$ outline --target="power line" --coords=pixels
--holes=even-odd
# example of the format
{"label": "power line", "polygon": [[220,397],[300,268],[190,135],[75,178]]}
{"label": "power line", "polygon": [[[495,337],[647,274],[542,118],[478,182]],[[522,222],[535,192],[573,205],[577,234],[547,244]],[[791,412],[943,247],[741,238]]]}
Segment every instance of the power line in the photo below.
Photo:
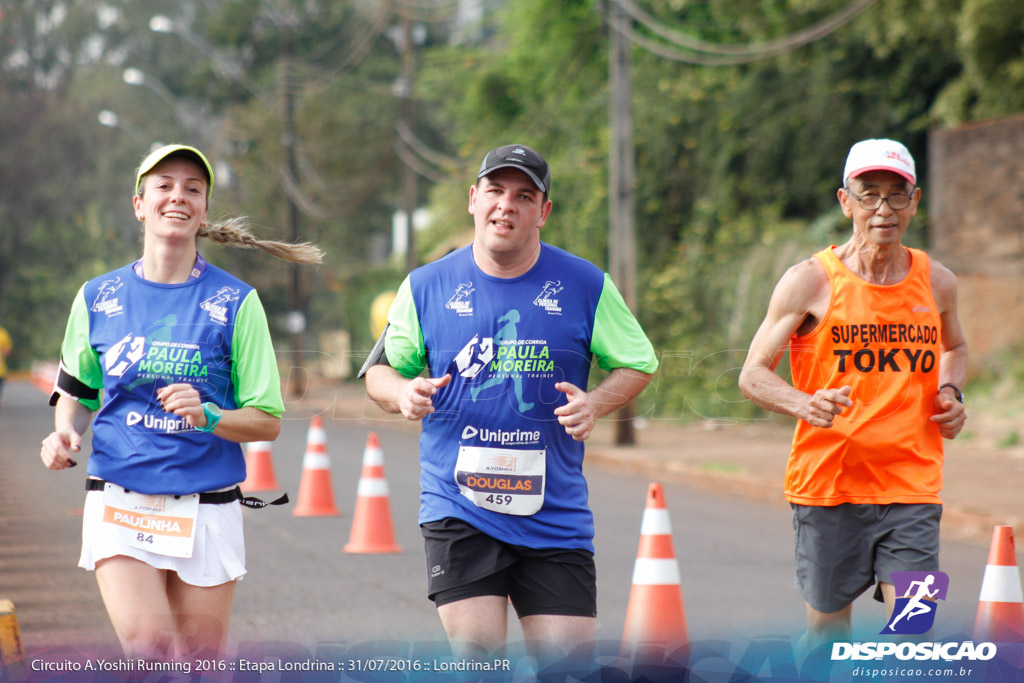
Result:
{"label": "power line", "polygon": [[395,10],[398,15],[409,20],[430,23],[439,23],[448,21],[458,14],[459,0],[438,0],[434,1],[426,0],[397,0]]}
{"label": "power line", "polygon": [[810,43],[833,32],[872,5],[877,0],[857,0],[838,12],[808,28],[772,41],[732,45],[710,42],[680,33],[660,22],[637,6],[633,0],[610,0],[617,6],[649,30],[674,44],[702,54],[694,54],[663,45],[637,32],[625,21],[609,20],[609,25],[634,43],[659,56],[681,62],[707,66],[722,66],[743,64],[775,56]]}
{"label": "power line", "polygon": [[340,43],[335,47],[342,47],[341,53],[325,64],[310,68],[298,78],[304,83],[314,85],[313,90],[323,90],[330,86],[337,78],[355,69],[366,58],[376,41],[385,31],[393,13],[390,3],[382,3],[378,12],[367,21],[368,27],[348,40]]}
{"label": "power line", "polygon": [[404,120],[399,120],[395,127],[397,134],[403,143],[423,159],[440,168],[452,170],[462,169],[469,165],[469,161],[444,154],[433,149],[420,139]]}

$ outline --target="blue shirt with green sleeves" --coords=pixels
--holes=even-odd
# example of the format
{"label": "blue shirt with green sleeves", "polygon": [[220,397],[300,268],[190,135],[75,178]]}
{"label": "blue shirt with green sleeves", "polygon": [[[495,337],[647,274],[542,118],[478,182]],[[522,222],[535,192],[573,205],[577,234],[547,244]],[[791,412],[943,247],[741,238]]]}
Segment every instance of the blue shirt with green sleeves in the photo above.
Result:
{"label": "blue shirt with green sleeves", "polygon": [[[487,275],[474,263],[471,245],[412,272],[402,284],[390,310],[385,349],[388,363],[406,377],[414,377],[426,369],[430,377],[452,376],[452,382],[433,395],[434,412],[423,419],[420,443],[421,479],[420,524],[453,516],[504,542],[535,548],[575,548],[593,551],[593,517],[588,505],[587,484],[582,472],[584,444],[571,439],[553,411],[568,400],[554,385],[564,381],[586,390],[593,362],[606,371],[625,367],[652,374],[658,365],[652,346],[609,277],[590,262],[542,242],[538,262],[523,276],[507,279]],[[466,473],[456,466],[460,452],[468,449],[501,456],[490,460],[492,470],[498,471],[506,460],[511,469],[518,452],[544,452],[543,504],[532,514],[509,514],[479,506],[465,493]],[[492,481],[514,494],[529,486],[525,478],[495,476]]]}
{"label": "blue shirt with green sleeves", "polygon": [[255,289],[213,264],[183,284],[163,284],[145,280],[128,265],[87,282],[75,297],[62,347],[61,372],[75,378],[82,390],[102,390],[102,401],[61,391],[97,413],[92,423],[93,437],[88,473],[140,493],[182,495],[219,489],[242,482],[247,474],[241,445],[193,428],[182,418],[164,411],[155,394],[160,387],[179,382],[193,384],[203,400],[212,402],[226,410],[252,406],[278,418],[284,411],[277,365],[265,314]]}

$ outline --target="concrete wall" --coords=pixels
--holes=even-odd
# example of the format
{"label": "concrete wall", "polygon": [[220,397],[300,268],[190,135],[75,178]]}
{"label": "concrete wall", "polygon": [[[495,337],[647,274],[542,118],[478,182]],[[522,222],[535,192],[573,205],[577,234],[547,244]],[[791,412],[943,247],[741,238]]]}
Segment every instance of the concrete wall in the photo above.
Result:
{"label": "concrete wall", "polygon": [[1024,342],[1024,114],[1010,118],[946,130],[932,130],[929,136],[929,169],[926,201],[930,220],[930,253],[957,275],[959,284],[959,310],[968,340],[973,369],[983,364],[986,357]]}

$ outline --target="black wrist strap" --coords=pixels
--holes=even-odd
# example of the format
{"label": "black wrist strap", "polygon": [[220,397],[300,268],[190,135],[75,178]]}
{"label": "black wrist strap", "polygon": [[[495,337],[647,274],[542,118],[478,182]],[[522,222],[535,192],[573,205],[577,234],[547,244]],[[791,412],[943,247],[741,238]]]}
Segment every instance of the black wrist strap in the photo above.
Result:
{"label": "black wrist strap", "polygon": [[959,388],[955,385],[951,383],[946,383],[939,386],[939,391],[947,387],[952,389],[955,397],[958,402],[964,403],[963,395]]}

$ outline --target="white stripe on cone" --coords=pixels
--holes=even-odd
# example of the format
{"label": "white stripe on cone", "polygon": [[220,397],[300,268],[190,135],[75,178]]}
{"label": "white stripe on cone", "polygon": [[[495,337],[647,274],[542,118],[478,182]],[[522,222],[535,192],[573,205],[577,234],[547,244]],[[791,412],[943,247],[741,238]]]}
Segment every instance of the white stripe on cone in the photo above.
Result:
{"label": "white stripe on cone", "polygon": [[984,602],[1024,602],[1017,566],[987,565],[985,570],[980,598]]}
{"label": "white stripe on cone", "polygon": [[643,514],[640,535],[672,535],[671,526],[669,514],[667,508],[646,508]]}
{"label": "white stripe on cone", "polygon": [[659,559],[655,558],[637,558],[635,562],[632,583],[636,585],[680,585],[680,575],[678,565],[674,558]]}
{"label": "white stripe on cone", "polygon": [[377,448],[367,448],[364,452],[363,465],[368,466],[383,466],[383,454],[381,449]]}
{"label": "white stripe on cone", "polygon": [[362,477],[359,482],[357,492],[357,496],[374,497],[386,497],[389,493],[388,487],[386,479]]}
{"label": "white stripe on cone", "polygon": [[330,469],[329,459],[327,455],[322,453],[308,452],[304,455],[303,462],[303,468],[310,470],[325,470]]}

